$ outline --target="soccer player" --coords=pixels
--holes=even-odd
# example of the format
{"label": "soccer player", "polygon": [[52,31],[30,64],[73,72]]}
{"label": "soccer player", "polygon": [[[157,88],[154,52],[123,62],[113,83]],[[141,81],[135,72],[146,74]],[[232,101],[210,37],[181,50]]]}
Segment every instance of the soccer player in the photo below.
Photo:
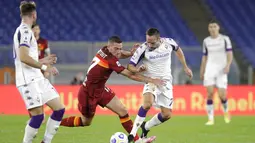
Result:
{"label": "soccer player", "polygon": [[[82,116],[74,116],[62,119],[61,126],[75,127],[84,126],[89,126],[91,123],[95,114],[97,105],[107,108],[113,112],[119,115],[120,121],[125,129],[129,134],[132,128],[133,123],[129,116],[128,112],[126,108],[120,101],[113,91],[109,88],[105,86],[106,81],[108,80],[112,72],[114,71],[117,73],[137,81],[159,85],[160,85],[164,82],[158,79],[154,79],[140,75],[141,74],[134,74],[128,70],[123,67],[119,62],[118,58],[123,58],[130,57],[133,53],[126,51],[122,51],[122,43],[121,39],[117,36],[111,36],[108,41],[108,45],[99,50],[93,60],[91,65],[88,69],[87,73],[86,78],[83,84],[80,88],[78,95],[78,108]],[[152,142],[155,138],[154,136],[150,138],[142,139],[137,135],[135,137],[135,143],[147,143]]]}
{"label": "soccer player", "polygon": [[[41,59],[49,55],[50,55],[51,51],[50,53],[50,49],[48,45],[48,41],[40,36],[41,30],[39,25],[38,24],[34,24],[33,26],[32,24],[32,29],[35,37],[37,41],[38,46],[39,58],[40,59]],[[51,75],[47,72],[42,71],[45,77],[47,78]]]}
{"label": "soccer player", "polygon": [[52,60],[45,58],[39,61],[38,58],[38,46],[31,27],[35,23],[37,18],[36,7],[35,3],[31,2],[23,1],[20,5],[20,13],[22,20],[21,24],[16,30],[13,38],[14,44],[14,56],[15,64],[16,82],[16,86],[23,99],[27,109],[28,109],[32,116],[31,119],[25,128],[25,132],[23,140],[23,143],[31,143],[36,135],[41,124],[44,118],[43,109],[43,105],[46,104],[54,111],[47,121],[46,129],[42,143],[51,143],[52,140],[58,129],[63,116],[65,111],[64,105],[61,104],[59,96],[55,89],[43,75],[40,70],[46,71],[55,75],[59,73],[55,68],[51,66]]}
{"label": "soccer player", "polygon": [[[167,83],[163,86],[159,87],[152,83],[145,83],[143,91],[143,104],[140,108],[137,115],[131,132],[129,136],[128,135],[129,142],[132,142],[136,134],[139,127],[143,128],[142,129],[142,133],[141,137],[146,137],[148,133],[151,128],[160,124],[166,121],[171,118],[172,109],[173,105],[173,89],[172,85],[171,64],[171,54],[174,50],[177,56],[181,62],[183,66],[185,72],[191,79],[193,75],[191,70],[188,67],[186,63],[185,57],[182,50],[174,40],[170,38],[161,38],[159,30],[155,28],[149,28],[146,33],[146,42],[141,45],[136,51],[132,57],[128,66],[128,70],[138,73],[143,71],[145,75],[154,78],[159,78],[165,81]],[[147,122],[144,122],[146,117],[147,113],[152,106],[153,105],[160,108],[161,112],[157,114]],[[136,67],[141,60],[144,63],[140,67]]]}
{"label": "soccer player", "polygon": [[227,82],[227,75],[229,72],[231,63],[233,58],[231,42],[228,36],[220,34],[219,32],[220,28],[219,24],[215,21],[211,21],[208,26],[208,31],[209,29],[210,36],[204,39],[203,44],[203,54],[200,71],[200,77],[203,81],[203,83],[207,90],[207,103],[208,123],[207,121],[205,125],[213,125],[214,123],[214,112],[213,99],[214,87],[216,86],[218,90],[219,96],[221,100],[222,106],[223,104],[224,118],[225,122],[228,123],[230,122],[230,117],[228,111],[228,105],[226,96]]}

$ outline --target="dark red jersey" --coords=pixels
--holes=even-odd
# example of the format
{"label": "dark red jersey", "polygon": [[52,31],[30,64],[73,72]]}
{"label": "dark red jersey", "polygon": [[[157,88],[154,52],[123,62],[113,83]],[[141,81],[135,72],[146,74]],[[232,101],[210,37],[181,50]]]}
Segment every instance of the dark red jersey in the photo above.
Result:
{"label": "dark red jersey", "polygon": [[104,88],[106,82],[109,78],[112,72],[114,71],[118,73],[122,72],[125,68],[119,63],[119,60],[108,51],[107,47],[104,47],[98,51],[91,64],[87,72],[87,75],[85,81],[86,86],[91,87],[100,88]]}
{"label": "dark red jersey", "polygon": [[40,37],[37,41],[38,47],[39,48],[38,51],[39,55],[39,59],[44,58],[46,55],[47,51],[49,51],[48,42],[47,40]]}

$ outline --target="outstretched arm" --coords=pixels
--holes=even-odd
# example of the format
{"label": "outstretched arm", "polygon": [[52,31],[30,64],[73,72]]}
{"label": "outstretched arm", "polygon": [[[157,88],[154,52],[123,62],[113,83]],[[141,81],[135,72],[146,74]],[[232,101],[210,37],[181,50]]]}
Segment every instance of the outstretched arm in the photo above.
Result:
{"label": "outstretched arm", "polygon": [[181,63],[182,63],[184,70],[189,77],[191,79],[193,76],[192,72],[189,68],[186,63],[186,60],[183,52],[181,48],[179,47],[176,52],[176,54]]}

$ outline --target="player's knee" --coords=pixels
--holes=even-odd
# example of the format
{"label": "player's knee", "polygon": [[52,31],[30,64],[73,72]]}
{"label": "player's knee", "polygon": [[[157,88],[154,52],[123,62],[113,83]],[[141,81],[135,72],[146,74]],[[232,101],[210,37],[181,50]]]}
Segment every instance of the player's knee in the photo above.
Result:
{"label": "player's knee", "polygon": [[170,111],[168,112],[163,112],[161,113],[164,120],[166,121],[170,119],[171,117],[171,112]]}
{"label": "player's knee", "polygon": [[154,102],[149,101],[145,101],[143,105],[143,108],[146,110],[148,110],[152,107],[153,103]]}
{"label": "player's knee", "polygon": [[207,97],[209,99],[213,99],[213,92],[209,92],[208,90]]}
{"label": "player's knee", "polygon": [[53,111],[52,115],[51,116],[52,119],[57,121],[61,121],[65,112],[65,108],[61,108],[63,109]]}

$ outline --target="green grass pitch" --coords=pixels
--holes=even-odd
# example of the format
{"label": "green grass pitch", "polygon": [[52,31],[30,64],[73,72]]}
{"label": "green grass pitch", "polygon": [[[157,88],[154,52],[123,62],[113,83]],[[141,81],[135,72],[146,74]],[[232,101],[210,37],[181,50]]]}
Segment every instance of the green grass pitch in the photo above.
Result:
{"label": "green grass pitch", "polygon": [[[222,116],[217,116],[215,120],[215,126],[205,126],[206,116],[176,116],[172,118],[172,119],[161,125],[153,128],[149,134],[150,135],[156,135],[157,139],[154,143],[255,143],[255,116],[236,116],[232,117],[232,122],[229,124],[225,124]],[[70,128],[64,127],[60,127],[59,131],[55,137],[52,143],[109,143],[110,136],[114,133],[119,131],[124,132],[122,127],[117,116],[96,116],[91,126],[89,127]],[[21,143],[23,136],[25,124],[28,118],[27,116],[14,116],[0,115],[0,143]],[[35,139],[34,143],[39,143],[42,139],[44,132],[45,128],[45,124],[43,124],[36,138]]]}

